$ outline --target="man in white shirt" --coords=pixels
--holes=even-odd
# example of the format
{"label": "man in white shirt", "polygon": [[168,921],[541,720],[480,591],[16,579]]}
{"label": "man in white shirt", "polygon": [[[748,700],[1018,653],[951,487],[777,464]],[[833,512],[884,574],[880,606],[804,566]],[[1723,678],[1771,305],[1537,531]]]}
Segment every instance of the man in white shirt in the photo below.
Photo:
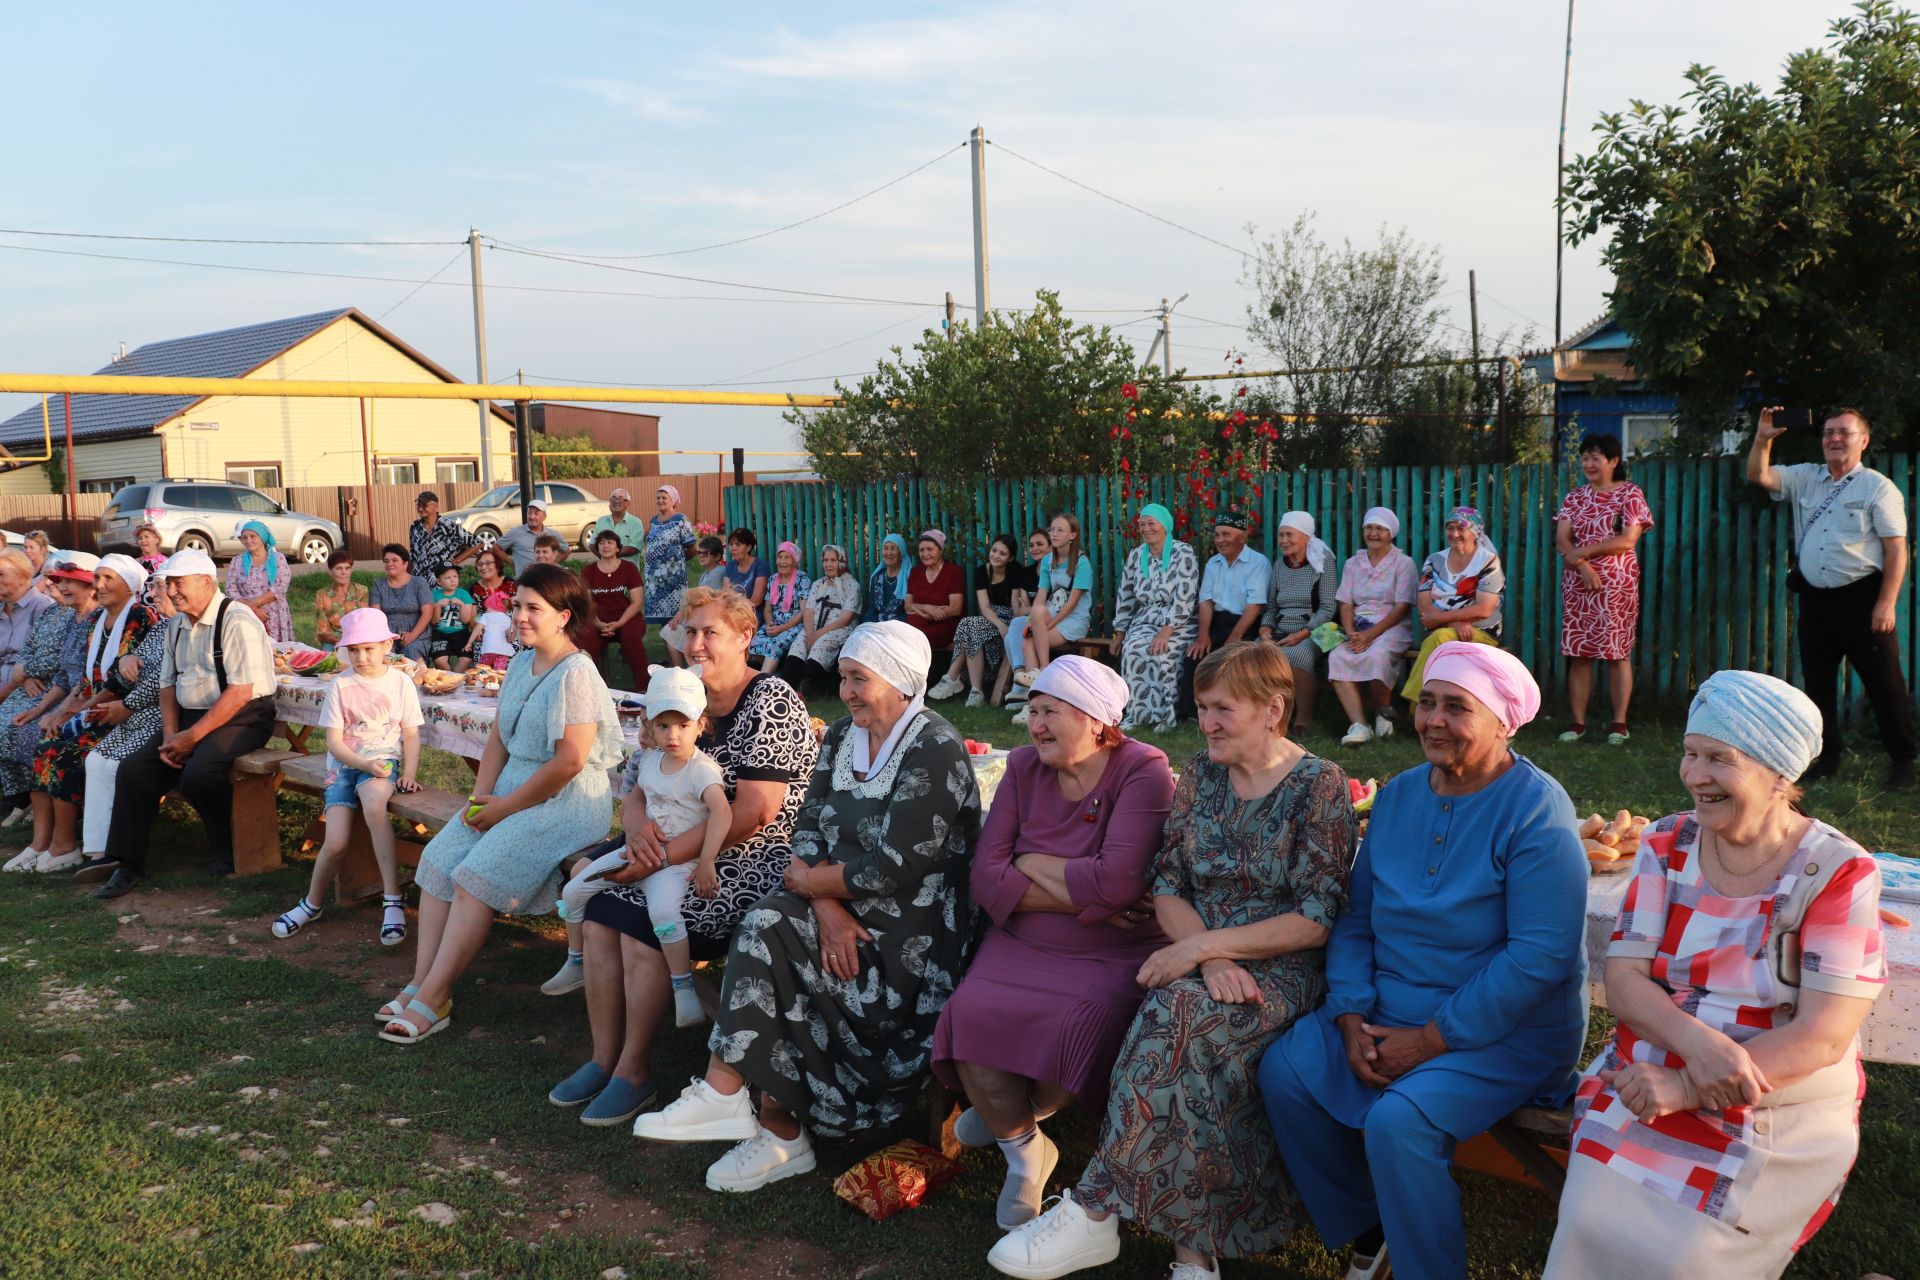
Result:
{"label": "man in white shirt", "polygon": [[161,663],[159,699],[163,726],[156,741],[122,761],[117,775],[107,858],[84,866],[75,876],[89,880],[111,875],[94,896],[113,899],[133,889],[144,876],[150,833],[161,799],[174,788],[196,808],[206,828],[210,870],[215,876],[231,874],[233,864],[229,767],[236,758],[264,745],[273,732],[276,687],[271,642],[255,611],[231,601],[217,589],[213,560],[201,551],[179,551],[163,567],[167,591],[178,612],[168,621]]}
{"label": "man in white shirt", "polygon": [[1805,691],[1821,710],[1824,726],[1822,755],[1802,777],[1803,784],[1834,775],[1844,750],[1838,711],[1838,667],[1843,657],[1861,680],[1877,718],[1881,741],[1892,763],[1887,786],[1899,791],[1916,784],[1915,758],[1920,752],[1913,706],[1901,668],[1897,632],[1897,604],[1908,565],[1907,522],[1904,498],[1889,478],[1862,465],[1870,440],[1870,422],[1857,408],[1839,408],[1827,413],[1822,432],[1822,462],[1771,466],[1771,444],[1785,429],[1774,424],[1775,408],[1762,410],[1747,463],[1747,480],[1766,488],[1775,501],[1791,501],[1796,562],[1788,583],[1798,596],[1796,611]]}

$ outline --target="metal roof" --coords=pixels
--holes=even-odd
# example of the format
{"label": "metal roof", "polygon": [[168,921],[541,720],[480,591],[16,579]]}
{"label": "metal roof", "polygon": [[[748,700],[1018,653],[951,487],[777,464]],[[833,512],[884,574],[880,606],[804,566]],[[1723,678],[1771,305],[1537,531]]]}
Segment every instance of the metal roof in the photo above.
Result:
{"label": "metal roof", "polygon": [[[444,381],[459,381],[454,375],[353,307],[343,308],[148,344],[95,373],[104,376],[176,376],[238,378],[252,373],[342,318],[351,317]],[[79,395],[72,397],[74,444],[142,436],[184,413],[206,397],[145,395],[135,396]],[[0,445],[23,453],[37,454],[43,441],[41,405],[35,404],[0,423]],[[49,397],[48,410],[56,443],[64,436],[64,411],[57,398]],[[512,415],[493,404],[494,415],[512,423]]]}

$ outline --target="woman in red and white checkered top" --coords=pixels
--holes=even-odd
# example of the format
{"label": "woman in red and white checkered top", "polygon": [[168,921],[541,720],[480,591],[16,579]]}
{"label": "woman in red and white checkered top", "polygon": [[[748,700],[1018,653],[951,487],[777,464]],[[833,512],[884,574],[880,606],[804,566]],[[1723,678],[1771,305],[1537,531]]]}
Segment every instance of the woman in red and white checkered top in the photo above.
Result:
{"label": "woman in red and white checkered top", "polygon": [[1796,780],[1820,750],[1821,716],[1805,694],[1768,675],[1726,670],[1701,685],[1690,712],[1680,773],[1696,808],[1661,820],[1647,831],[1608,951],[1607,999],[1619,1022],[1614,1038],[1590,1069],[1577,1095],[1572,1155],[1547,1277],[1646,1275],[1777,1277],[1831,1214],[1858,1150],[1858,1107],[1865,1090],[1857,1034],[1887,977],[1878,907],[1880,876],[1872,856],[1836,829],[1798,811]]}

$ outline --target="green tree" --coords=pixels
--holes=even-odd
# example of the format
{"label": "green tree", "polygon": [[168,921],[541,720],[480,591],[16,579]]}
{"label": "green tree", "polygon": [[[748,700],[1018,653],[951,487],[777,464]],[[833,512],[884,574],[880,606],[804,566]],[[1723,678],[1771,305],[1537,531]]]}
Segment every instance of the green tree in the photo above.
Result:
{"label": "green tree", "polygon": [[[541,474],[553,479],[580,479],[617,477],[632,474],[618,458],[601,456],[563,457],[550,456],[538,460],[534,469],[537,476]],[[598,443],[588,434],[583,432],[569,435],[539,434],[533,439],[534,452],[587,454],[598,450]]]}
{"label": "green tree", "polygon": [[1143,475],[1190,458],[1208,410],[1218,407],[1208,394],[1141,368],[1133,348],[1108,326],[1076,325],[1065,316],[1056,293],[1041,290],[1029,311],[992,314],[981,328],[960,324],[951,335],[928,329],[909,352],[899,347],[853,387],[835,382],[839,406],[816,410],[789,409],[785,417],[794,424],[817,472],[830,482],[853,486],[892,476],[924,477],[941,504],[962,517],[972,517],[975,481],[985,478],[1050,477],[1119,470],[1124,425],[1154,424],[1132,433],[1139,446],[1127,456],[1134,473]]}
{"label": "green tree", "polygon": [[1612,314],[1633,337],[1633,363],[1652,384],[1677,395],[1685,447],[1703,447],[1725,428],[1745,388],[1761,403],[1859,404],[1874,415],[1880,444],[1913,442],[1920,416],[1920,312],[1911,303],[1920,282],[1920,23],[1885,0],[1872,0],[1831,25],[1825,45],[1789,56],[1775,91],[1731,83],[1707,66],[1690,67],[1682,104],[1658,107],[1634,100],[1627,111],[1601,115],[1597,148],[1571,162],[1568,173],[1569,244],[1606,235],[1603,259],[1616,276]]}

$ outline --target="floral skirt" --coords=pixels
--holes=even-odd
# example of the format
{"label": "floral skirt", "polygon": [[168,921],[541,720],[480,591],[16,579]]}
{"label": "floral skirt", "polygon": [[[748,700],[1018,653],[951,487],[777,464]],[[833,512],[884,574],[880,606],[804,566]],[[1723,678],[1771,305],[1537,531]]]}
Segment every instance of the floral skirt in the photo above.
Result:
{"label": "floral skirt", "polygon": [[105,735],[90,727],[78,737],[55,736],[44,739],[37,746],[32,761],[30,790],[45,792],[56,801],[78,804],[83,800],[85,787],[85,758]]}

